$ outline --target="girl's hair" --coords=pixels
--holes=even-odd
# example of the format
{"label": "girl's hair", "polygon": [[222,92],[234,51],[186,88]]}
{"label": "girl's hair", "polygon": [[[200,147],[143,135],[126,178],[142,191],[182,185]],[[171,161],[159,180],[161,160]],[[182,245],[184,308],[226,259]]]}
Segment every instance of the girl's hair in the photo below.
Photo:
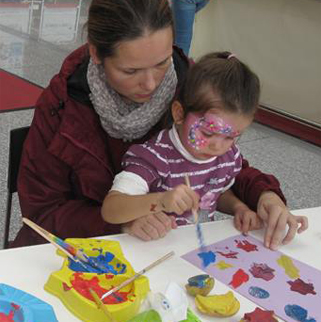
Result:
{"label": "girl's hair", "polygon": [[152,33],[165,28],[171,27],[174,35],[172,12],[167,0],[92,0],[89,10],[88,22],[87,23],[88,41],[96,47],[98,58],[102,60],[103,58],[113,56],[117,45],[124,41],[134,40],[142,36],[147,32]]}
{"label": "girl's hair", "polygon": [[219,52],[208,54],[204,56],[190,68],[187,74],[183,85],[179,92],[177,100],[183,105],[185,115],[190,112],[205,112],[213,107],[213,99],[211,100],[212,94],[218,94],[222,102],[225,111],[246,115],[253,116],[259,103],[260,89],[260,81],[256,74],[249,70],[251,69],[229,52]]}

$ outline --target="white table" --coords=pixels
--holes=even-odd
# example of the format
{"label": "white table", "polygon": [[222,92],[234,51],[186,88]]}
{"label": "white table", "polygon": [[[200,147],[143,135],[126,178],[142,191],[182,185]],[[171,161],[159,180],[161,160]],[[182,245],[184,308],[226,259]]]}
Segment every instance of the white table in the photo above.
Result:
{"label": "white table", "polygon": [[[137,272],[155,260],[172,250],[176,251],[175,256],[149,271],[146,275],[149,279],[152,291],[164,292],[169,282],[174,281],[184,288],[188,278],[195,275],[204,273],[186,261],[180,258],[180,256],[196,248],[197,244],[194,226],[185,226],[171,232],[163,239],[150,242],[144,242],[125,234],[110,236],[106,239],[116,240],[120,242],[124,254]],[[57,317],[60,322],[80,321],[70,313],[56,297],[44,291],[43,287],[52,272],[60,269],[62,262],[62,258],[56,255],[54,247],[49,244],[37,246],[27,247],[0,251],[0,283],[5,283],[29,293],[47,302],[53,306]],[[297,215],[306,215],[309,219],[309,229],[302,234],[297,236],[291,244],[282,247],[281,251],[288,255],[316,268],[321,270],[320,250],[321,244],[321,207],[292,211]],[[238,234],[231,220],[203,224],[204,235],[207,245],[234,235]],[[239,321],[244,313],[252,311],[257,307],[253,302],[234,292],[241,304],[240,310],[233,318],[217,319],[217,321]],[[217,280],[213,292],[221,295],[231,289]],[[263,240],[263,231],[257,231],[250,234],[259,239]],[[213,321],[216,319],[200,315],[201,321]],[[191,308],[197,313],[192,296],[189,297]]]}

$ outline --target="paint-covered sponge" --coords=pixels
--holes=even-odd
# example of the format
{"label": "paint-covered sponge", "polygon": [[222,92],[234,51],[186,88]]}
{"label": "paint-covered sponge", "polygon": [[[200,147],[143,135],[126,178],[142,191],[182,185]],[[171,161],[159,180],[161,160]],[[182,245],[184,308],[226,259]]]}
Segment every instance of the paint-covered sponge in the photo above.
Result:
{"label": "paint-covered sponge", "polygon": [[213,288],[214,286],[214,278],[213,278],[206,274],[204,274],[200,275],[194,276],[188,279],[188,284],[184,285],[188,293],[193,296],[200,295],[204,296],[208,295]]}
{"label": "paint-covered sponge", "polygon": [[[63,252],[59,251],[57,253],[65,258],[61,270],[52,273],[44,287],[46,291],[58,297],[63,303],[67,309],[81,320],[88,322],[104,322],[109,320],[103,310],[97,308],[97,305],[91,294],[89,289],[91,289],[100,297],[109,290],[135,275],[135,271],[125,257],[118,242],[99,239],[67,239],[66,242],[83,251],[87,256],[94,258],[106,267],[106,273],[98,273],[94,271],[87,272],[82,265],[71,261]],[[150,289],[148,279],[144,276],[140,276],[131,283],[107,297],[103,301],[106,309],[116,321],[127,321],[136,315],[140,308],[141,303]]]}
{"label": "paint-covered sponge", "polygon": [[197,295],[195,301],[197,309],[201,312],[207,315],[221,317],[227,317],[231,316],[235,314],[239,311],[240,305],[239,301],[235,298],[233,292],[230,291],[225,294],[221,295],[215,295],[207,296]]}
{"label": "paint-covered sponge", "polygon": [[279,321],[274,317],[274,311],[265,311],[257,307],[254,311],[249,313],[245,313],[242,320],[239,321],[242,322],[263,322],[261,321],[268,322],[275,322]]}

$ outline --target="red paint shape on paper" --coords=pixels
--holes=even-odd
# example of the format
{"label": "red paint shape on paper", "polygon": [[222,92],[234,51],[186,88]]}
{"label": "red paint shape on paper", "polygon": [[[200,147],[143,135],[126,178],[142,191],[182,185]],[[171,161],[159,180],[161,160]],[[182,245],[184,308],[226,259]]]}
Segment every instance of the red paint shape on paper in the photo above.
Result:
{"label": "red paint shape on paper", "polygon": [[303,295],[311,294],[315,295],[317,293],[314,291],[314,287],[312,283],[306,283],[301,279],[299,278],[294,281],[290,281],[286,282],[290,285],[291,285],[291,290],[295,292],[297,292]]}
{"label": "red paint shape on paper", "polygon": [[257,245],[249,243],[247,240],[240,241],[236,240],[234,241],[237,243],[236,247],[237,247],[241,249],[242,249],[247,252],[258,251]]}
{"label": "red paint shape on paper", "polygon": [[229,253],[225,253],[218,251],[216,252],[223,256],[227,258],[235,258],[236,260],[238,253],[239,252],[235,252],[231,251]]}
{"label": "red paint shape on paper", "polygon": [[253,312],[248,313],[244,314],[243,319],[246,322],[275,322],[279,321],[277,319],[273,317],[274,313],[274,311],[265,311],[257,307]]}
{"label": "red paint shape on paper", "polygon": [[239,269],[233,276],[232,281],[228,284],[230,285],[234,288],[236,288],[245,283],[249,280],[249,275],[245,273],[242,269]]}
{"label": "red paint shape on paper", "polygon": [[271,268],[266,264],[262,263],[261,264],[253,263],[249,271],[250,271],[252,275],[256,278],[261,278],[265,280],[265,281],[269,281],[275,277],[275,276],[273,273],[275,270]]}
{"label": "red paint shape on paper", "polygon": [[[94,301],[94,300],[91,295],[89,289],[90,288],[95,291],[100,298],[101,298],[103,294],[110,290],[106,289],[99,285],[99,280],[97,276],[95,276],[90,279],[86,279],[82,277],[83,273],[78,272],[73,274],[74,278],[71,282],[73,288],[83,296],[92,301]],[[127,301],[129,292],[118,292],[114,292],[114,296],[108,296],[103,300],[104,304],[118,304]]]}
{"label": "red paint shape on paper", "polygon": [[155,212],[156,210],[156,206],[158,205],[154,204],[151,204],[150,210],[151,212]]}

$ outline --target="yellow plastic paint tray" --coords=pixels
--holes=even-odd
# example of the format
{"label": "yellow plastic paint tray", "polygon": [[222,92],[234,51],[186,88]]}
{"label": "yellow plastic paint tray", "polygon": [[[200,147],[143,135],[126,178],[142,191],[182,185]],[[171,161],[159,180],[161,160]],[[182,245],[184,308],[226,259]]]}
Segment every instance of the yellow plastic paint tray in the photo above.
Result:
{"label": "yellow plastic paint tray", "polygon": [[[62,268],[58,271],[52,273],[44,287],[46,291],[58,297],[66,307],[70,311],[81,320],[87,322],[104,322],[108,321],[108,317],[102,309],[98,309],[96,303],[90,294],[89,287],[93,289],[99,296],[133,276],[135,272],[130,264],[125,258],[118,242],[105,240],[93,239],[67,239],[66,242],[82,250],[89,256],[104,256],[109,257],[109,264],[113,273],[100,274],[76,271],[74,264],[67,258],[65,254],[58,250],[57,253],[61,256],[65,257]],[[112,295],[104,299],[105,307],[116,321],[124,322],[134,317],[138,312],[142,301],[146,296],[150,289],[148,280],[145,276],[141,276],[128,285]]]}

